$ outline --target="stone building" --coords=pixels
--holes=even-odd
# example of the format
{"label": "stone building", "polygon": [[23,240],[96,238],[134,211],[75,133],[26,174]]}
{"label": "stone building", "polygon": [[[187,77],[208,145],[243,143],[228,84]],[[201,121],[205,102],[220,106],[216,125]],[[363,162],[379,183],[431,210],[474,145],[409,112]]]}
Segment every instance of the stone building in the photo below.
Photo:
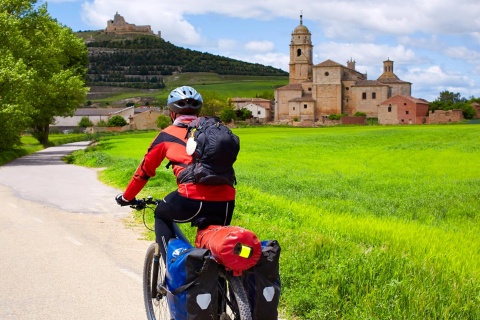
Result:
{"label": "stone building", "polygon": [[[123,16],[117,13],[115,15],[113,20],[108,20],[106,30],[105,28],[105,33],[124,34],[129,34],[129,33],[153,35],[154,34],[152,30],[150,25],[136,26],[135,24],[131,24],[126,22]],[[160,32],[159,35],[160,37]]]}
{"label": "stone building", "polygon": [[378,120],[379,124],[422,124],[429,123],[428,115],[429,113],[429,102],[425,100],[403,95],[396,95],[380,103],[378,110]]}
{"label": "stone building", "polygon": [[303,25],[302,16],[300,16],[300,23],[291,34],[289,72],[289,84],[279,88],[275,91],[275,116],[274,120],[278,122],[296,119],[302,122],[309,123],[320,121],[323,117],[333,114],[345,114],[352,115],[358,112],[364,112],[369,117],[378,117],[378,104],[396,95],[411,96],[411,83],[399,79],[394,72],[394,62],[389,59],[383,62],[384,69],[382,74],[377,80],[368,80],[367,75],[357,71],[355,67],[355,61],[351,59],[346,66],[331,60],[327,60],[314,66],[312,58],[313,45],[311,39],[311,34],[307,27]]}

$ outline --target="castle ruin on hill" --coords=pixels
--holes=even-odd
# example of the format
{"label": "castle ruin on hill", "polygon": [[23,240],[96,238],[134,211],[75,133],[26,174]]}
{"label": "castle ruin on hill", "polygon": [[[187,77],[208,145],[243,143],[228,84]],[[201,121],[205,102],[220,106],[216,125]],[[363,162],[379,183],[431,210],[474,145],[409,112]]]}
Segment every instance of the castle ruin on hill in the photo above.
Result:
{"label": "castle ruin on hill", "polygon": [[[124,17],[117,13],[115,15],[113,20],[107,20],[107,26],[104,32],[108,34],[137,34],[154,35],[150,25],[136,26],[138,25],[127,23]],[[161,37],[160,30],[157,35],[160,39]]]}

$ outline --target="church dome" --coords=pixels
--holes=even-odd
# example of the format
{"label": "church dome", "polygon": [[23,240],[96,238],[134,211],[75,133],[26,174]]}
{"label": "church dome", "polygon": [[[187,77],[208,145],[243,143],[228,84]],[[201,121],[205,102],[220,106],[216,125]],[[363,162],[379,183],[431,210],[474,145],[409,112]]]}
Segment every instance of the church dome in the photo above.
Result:
{"label": "church dome", "polygon": [[302,25],[297,26],[294,30],[293,33],[298,34],[310,34],[310,33],[307,27],[301,24]]}
{"label": "church dome", "polygon": [[299,25],[294,29],[293,34],[299,35],[302,34],[310,35],[311,34],[309,30],[306,26],[303,25],[303,18],[301,14],[300,19],[300,25]]}

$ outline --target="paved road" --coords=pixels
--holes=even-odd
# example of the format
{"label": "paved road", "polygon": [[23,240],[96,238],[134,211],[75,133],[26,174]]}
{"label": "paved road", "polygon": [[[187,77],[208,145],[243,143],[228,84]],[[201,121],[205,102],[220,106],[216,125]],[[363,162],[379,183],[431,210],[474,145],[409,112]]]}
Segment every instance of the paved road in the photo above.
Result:
{"label": "paved road", "polygon": [[86,147],[88,143],[84,142],[49,148],[14,161],[0,168],[0,288],[0,319],[145,319],[142,294],[141,277],[144,253],[150,242],[140,240],[140,231],[129,228],[125,222],[130,213],[130,208],[119,208],[114,202],[114,196],[120,191],[104,185],[97,180],[95,170],[66,164],[60,160],[63,156],[77,149]]}

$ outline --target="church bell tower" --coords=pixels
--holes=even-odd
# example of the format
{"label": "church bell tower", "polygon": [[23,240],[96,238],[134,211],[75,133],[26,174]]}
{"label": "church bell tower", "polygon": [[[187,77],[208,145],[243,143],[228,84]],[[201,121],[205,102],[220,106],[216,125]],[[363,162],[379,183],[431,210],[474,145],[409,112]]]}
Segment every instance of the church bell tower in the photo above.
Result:
{"label": "church bell tower", "polygon": [[301,83],[307,81],[312,81],[312,66],[313,68],[312,56],[313,46],[311,40],[311,34],[307,27],[303,26],[303,18],[300,14],[300,24],[294,30],[291,37],[290,49],[289,80],[290,84],[297,83]]}

